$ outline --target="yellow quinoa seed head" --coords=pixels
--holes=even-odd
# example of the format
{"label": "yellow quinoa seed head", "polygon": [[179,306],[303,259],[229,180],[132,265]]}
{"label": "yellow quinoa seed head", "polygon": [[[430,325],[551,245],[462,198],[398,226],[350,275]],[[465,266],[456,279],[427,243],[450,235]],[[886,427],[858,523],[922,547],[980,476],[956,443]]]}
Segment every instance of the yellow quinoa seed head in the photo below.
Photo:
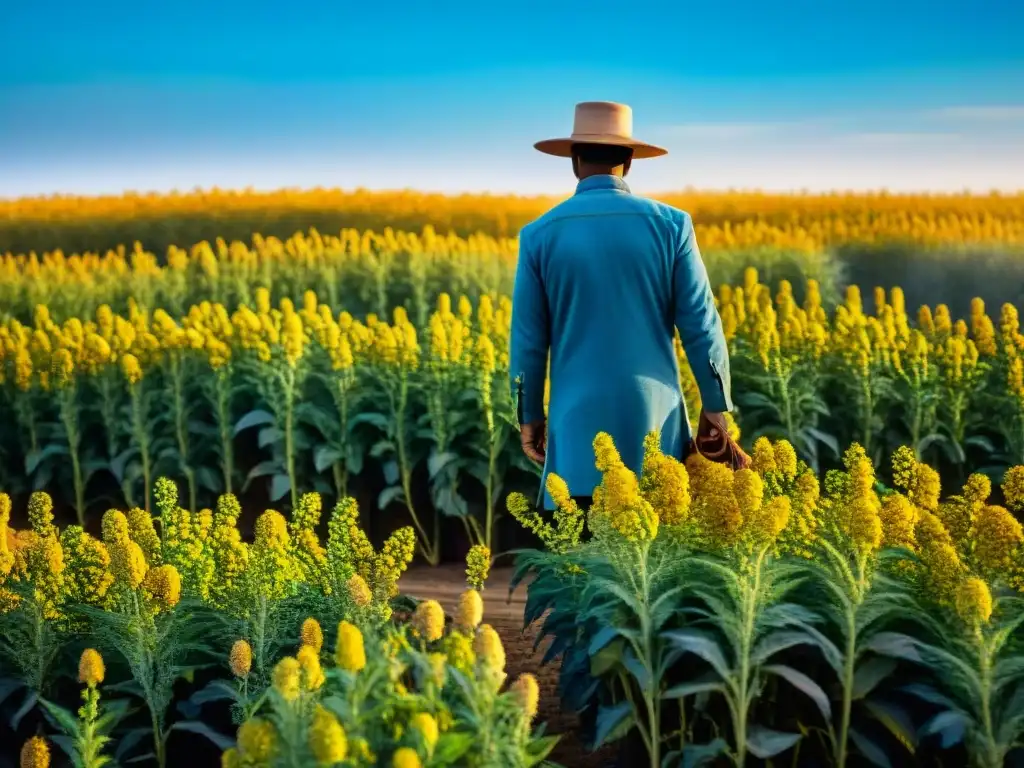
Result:
{"label": "yellow quinoa seed head", "polygon": [[166,564],[149,569],[143,582],[143,586],[153,603],[160,610],[166,610],[175,606],[180,601],[181,593],[181,579],[177,569],[172,565]]}
{"label": "yellow quinoa seed head", "polygon": [[306,646],[310,646],[317,654],[321,650],[323,642],[323,636],[321,628],[319,624],[315,618],[309,617],[303,623],[301,627],[300,634],[301,643]]}
{"label": "yellow quinoa seed head", "polygon": [[236,677],[241,678],[247,677],[251,669],[252,661],[252,650],[250,645],[245,639],[238,639],[233,643],[229,656],[229,665],[232,672]]}
{"label": "yellow quinoa seed head", "polygon": [[50,751],[47,742],[41,736],[34,736],[25,742],[21,750],[20,757],[20,768],[49,768],[50,762]]}
{"label": "yellow quinoa seed head", "polygon": [[739,469],[733,475],[733,493],[743,513],[761,508],[763,496],[763,481],[757,473],[750,469]]}
{"label": "yellow quinoa seed head", "polygon": [[429,670],[429,680],[439,688],[443,687],[447,676],[447,656],[443,653],[430,653],[427,658]]}
{"label": "yellow quinoa seed head", "polygon": [[473,649],[480,663],[489,669],[498,670],[505,670],[506,656],[499,634],[489,623],[479,626]]}
{"label": "yellow quinoa seed head", "polygon": [[991,593],[985,581],[976,577],[971,577],[964,580],[958,588],[955,597],[955,605],[957,612],[967,625],[973,627],[987,623],[992,614],[993,606]]}
{"label": "yellow quinoa seed head", "polygon": [[338,627],[335,660],[336,664],[340,669],[354,673],[361,671],[366,665],[366,659],[364,639],[360,630],[354,625],[346,621],[341,621]]}
{"label": "yellow quinoa seed head", "polygon": [[131,354],[125,354],[121,359],[121,369],[126,379],[130,385],[134,385],[141,381],[143,374],[138,358]]}
{"label": "yellow quinoa seed head", "polygon": [[1009,470],[1004,477],[1002,485],[1007,506],[1016,512],[1024,512],[1024,466],[1015,466]]}
{"label": "yellow quinoa seed head", "polygon": [[392,763],[393,768],[422,768],[422,763],[416,751],[408,747],[402,747],[395,752],[393,756]]}
{"label": "yellow quinoa seed head", "polygon": [[111,559],[111,570],[117,580],[130,589],[137,589],[143,582],[147,574],[147,565],[144,554],[140,546],[126,536],[112,543],[109,548]]}
{"label": "yellow quinoa seed head", "polygon": [[298,698],[301,687],[301,667],[299,661],[294,657],[285,657],[278,662],[273,671],[272,675],[273,687],[284,700],[290,702]]}
{"label": "yellow quinoa seed head", "polygon": [[415,632],[428,643],[436,642],[443,636],[445,623],[444,612],[440,604],[433,600],[425,600],[417,606],[412,622]]}
{"label": "yellow quinoa seed head", "polygon": [[317,705],[314,711],[308,734],[308,740],[311,752],[319,765],[324,766],[332,766],[346,759],[348,752],[348,744],[345,731],[338,719],[329,711],[321,705]]}
{"label": "yellow quinoa seed head", "polygon": [[964,487],[964,497],[972,502],[981,503],[987,502],[991,495],[992,491],[992,483],[989,477],[979,473],[970,475]]}
{"label": "yellow quinoa seed head", "polygon": [[110,544],[122,539],[127,539],[130,534],[129,524],[127,518],[123,512],[111,509],[104,514],[102,520],[102,537],[105,543]]}
{"label": "yellow quinoa seed head", "polygon": [[462,593],[459,601],[456,620],[459,628],[465,631],[475,630],[482,622],[484,611],[483,600],[478,590],[470,589]]}
{"label": "yellow quinoa seed head", "polygon": [[249,719],[240,726],[237,733],[237,749],[245,765],[266,763],[274,753],[276,744],[276,734],[273,724],[268,721],[258,717]]}
{"label": "yellow quinoa seed head", "polygon": [[752,453],[752,468],[762,476],[768,472],[773,472],[777,470],[774,450],[768,438],[761,436],[754,442]]}
{"label": "yellow quinoa seed head", "polygon": [[99,685],[103,682],[105,674],[105,668],[102,656],[99,652],[91,648],[87,648],[81,655],[79,663],[79,667],[78,678],[80,683],[92,687]]}
{"label": "yellow quinoa seed head", "polygon": [[593,441],[593,445],[595,456],[595,464],[598,471],[603,472],[609,471],[621,464],[621,459],[619,454],[610,435],[603,432],[597,435]]}
{"label": "yellow quinoa seed head", "polygon": [[534,675],[525,672],[513,683],[510,690],[520,708],[528,721],[532,721],[538,712],[540,694],[538,682]]}
{"label": "yellow quinoa seed head", "polygon": [[349,578],[346,586],[349,594],[353,602],[357,607],[364,608],[368,606],[372,603],[372,593],[365,579],[360,574],[355,574]]}
{"label": "yellow quinoa seed head", "polygon": [[320,663],[319,652],[309,645],[303,645],[299,650],[296,657],[300,667],[300,678],[302,688],[307,691],[314,691],[319,689],[326,680]]}
{"label": "yellow quinoa seed head", "polygon": [[557,507],[562,507],[568,506],[570,499],[570,491],[564,479],[554,473],[550,473],[547,477],[546,482],[546,489]]}
{"label": "yellow quinoa seed head", "polygon": [[267,510],[257,519],[254,536],[258,543],[263,543],[265,547],[272,542],[283,541],[287,540],[288,536],[286,519],[278,512],[273,510]]}
{"label": "yellow quinoa seed head", "polygon": [[788,478],[795,477],[797,470],[797,456],[793,446],[788,440],[779,440],[774,447],[774,453],[775,463],[778,471]]}
{"label": "yellow quinoa seed head", "polygon": [[418,733],[422,739],[427,748],[428,752],[432,752],[439,738],[439,727],[436,719],[429,713],[422,712],[415,715],[410,722],[410,729]]}
{"label": "yellow quinoa seed head", "polygon": [[466,559],[467,566],[466,573],[468,586],[479,591],[483,591],[490,571],[492,557],[490,548],[481,544],[476,544],[471,547]]}

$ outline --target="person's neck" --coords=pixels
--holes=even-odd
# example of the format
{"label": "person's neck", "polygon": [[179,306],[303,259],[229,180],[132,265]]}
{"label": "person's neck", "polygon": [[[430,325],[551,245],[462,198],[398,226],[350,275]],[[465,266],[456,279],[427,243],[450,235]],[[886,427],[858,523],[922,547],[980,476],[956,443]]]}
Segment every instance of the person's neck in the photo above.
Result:
{"label": "person's neck", "polygon": [[621,179],[624,175],[622,167],[615,168],[598,168],[580,169],[578,180],[581,181],[593,176],[613,176]]}

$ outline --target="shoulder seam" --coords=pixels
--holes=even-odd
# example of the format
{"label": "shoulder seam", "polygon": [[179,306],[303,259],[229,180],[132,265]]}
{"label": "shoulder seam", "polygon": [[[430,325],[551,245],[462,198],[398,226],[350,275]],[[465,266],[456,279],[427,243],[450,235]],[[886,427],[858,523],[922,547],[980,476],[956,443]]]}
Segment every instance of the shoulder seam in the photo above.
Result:
{"label": "shoulder seam", "polygon": [[[653,212],[643,211],[645,212],[627,211],[574,213],[548,219],[544,220],[540,219],[534,221],[527,225],[534,232],[540,231],[549,224],[566,219],[606,217],[618,216],[625,217],[629,216],[652,217],[669,221],[674,224],[678,224],[671,219],[673,218],[658,210]],[[520,238],[525,230],[528,227],[523,227],[520,231]]]}

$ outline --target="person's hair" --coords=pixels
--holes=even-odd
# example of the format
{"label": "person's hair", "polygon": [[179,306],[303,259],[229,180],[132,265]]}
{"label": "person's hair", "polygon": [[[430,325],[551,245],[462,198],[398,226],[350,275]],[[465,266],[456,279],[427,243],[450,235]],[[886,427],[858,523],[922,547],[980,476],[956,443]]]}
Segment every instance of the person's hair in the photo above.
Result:
{"label": "person's hair", "polygon": [[616,145],[577,143],[572,145],[572,152],[579,162],[610,167],[621,166],[632,158],[633,152],[631,148]]}

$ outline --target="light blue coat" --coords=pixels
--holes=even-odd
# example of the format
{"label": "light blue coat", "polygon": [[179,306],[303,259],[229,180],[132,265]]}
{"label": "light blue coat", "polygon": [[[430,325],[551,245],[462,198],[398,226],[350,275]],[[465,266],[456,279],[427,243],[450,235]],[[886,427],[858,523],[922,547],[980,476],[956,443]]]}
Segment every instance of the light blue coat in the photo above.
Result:
{"label": "light blue coat", "polygon": [[[543,418],[544,385],[550,351],[550,393],[545,477],[551,471],[565,479],[572,495],[589,496],[601,478],[594,465],[592,442],[599,431],[611,434],[627,467],[639,473],[645,434],[659,429],[664,452],[679,457],[691,437],[673,344],[674,328],[678,329],[706,411],[732,411],[728,352],[720,318],[689,214],[662,203],[633,195],[621,178],[601,174],[580,181],[575,195],[523,228],[513,295],[510,348],[510,377],[521,425]],[[544,506],[552,510],[553,502],[545,491]]]}

